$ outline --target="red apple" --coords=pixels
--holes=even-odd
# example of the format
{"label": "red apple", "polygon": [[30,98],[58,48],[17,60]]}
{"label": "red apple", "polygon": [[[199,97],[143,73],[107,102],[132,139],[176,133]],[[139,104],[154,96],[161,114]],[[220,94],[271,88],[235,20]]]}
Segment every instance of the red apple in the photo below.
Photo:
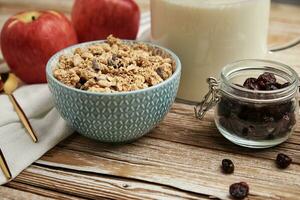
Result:
{"label": "red apple", "polygon": [[123,39],[135,39],[138,33],[140,16],[140,11],[138,6],[134,0],[75,0],[72,11],[72,21],[76,30],[78,38],[80,42],[104,39],[109,35],[112,34],[116,37]]}
{"label": "red apple", "polygon": [[1,32],[1,48],[4,58],[12,71],[22,80],[27,83],[41,83],[46,82],[45,67],[49,58],[58,51],[77,42],[77,38],[76,33],[71,23],[64,15],[54,11],[31,11],[29,12],[23,12],[9,18],[6,22]]}

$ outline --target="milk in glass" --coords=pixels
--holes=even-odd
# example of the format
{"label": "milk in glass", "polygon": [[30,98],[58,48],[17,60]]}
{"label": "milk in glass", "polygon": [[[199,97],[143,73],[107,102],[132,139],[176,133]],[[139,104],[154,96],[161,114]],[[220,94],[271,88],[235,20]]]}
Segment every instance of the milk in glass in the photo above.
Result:
{"label": "milk in glass", "polygon": [[267,39],[270,4],[270,0],[151,0],[151,17],[152,21],[151,28],[151,33],[153,41],[174,51],[179,57],[182,62],[182,76],[178,96],[179,98],[192,101],[200,101],[207,91],[206,78],[213,76],[218,77],[219,73],[223,66],[236,60],[251,58],[263,58],[267,52]]}

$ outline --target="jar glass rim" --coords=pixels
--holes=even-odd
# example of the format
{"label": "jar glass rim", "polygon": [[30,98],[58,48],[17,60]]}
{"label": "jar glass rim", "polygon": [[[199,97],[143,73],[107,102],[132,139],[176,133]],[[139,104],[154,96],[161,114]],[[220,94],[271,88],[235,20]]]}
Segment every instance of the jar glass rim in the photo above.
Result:
{"label": "jar glass rim", "polygon": [[[282,97],[287,96],[294,92],[298,88],[299,84],[299,77],[296,71],[289,66],[285,64],[275,61],[259,59],[245,59],[243,60],[236,61],[227,65],[222,69],[221,74],[221,80],[223,85],[224,83],[227,88],[231,88],[233,90],[237,90],[241,92],[249,94],[268,95],[277,95]],[[231,74],[236,73],[243,70],[255,70],[253,69],[265,70],[267,69],[283,73],[287,76],[289,76],[290,81],[290,85],[286,87],[281,89],[265,91],[266,90],[251,90],[237,85],[231,82],[229,78]],[[226,90],[222,92],[228,93]],[[277,68],[273,66],[279,66]],[[256,64],[260,64],[259,66]]]}

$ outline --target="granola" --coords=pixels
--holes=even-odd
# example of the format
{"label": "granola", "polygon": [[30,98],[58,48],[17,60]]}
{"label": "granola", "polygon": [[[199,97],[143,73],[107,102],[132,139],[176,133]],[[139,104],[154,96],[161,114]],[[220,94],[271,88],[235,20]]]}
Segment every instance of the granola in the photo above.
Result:
{"label": "granola", "polygon": [[111,35],[107,39],[105,43],[94,44],[84,48],[78,48],[70,55],[64,55],[60,56],[59,61],[53,72],[54,77],[61,82],[71,87],[94,92],[102,92],[109,93],[131,91],[147,88],[158,84],[169,78],[175,70],[175,63],[169,55],[161,55],[154,48],[142,43],[126,43]]}

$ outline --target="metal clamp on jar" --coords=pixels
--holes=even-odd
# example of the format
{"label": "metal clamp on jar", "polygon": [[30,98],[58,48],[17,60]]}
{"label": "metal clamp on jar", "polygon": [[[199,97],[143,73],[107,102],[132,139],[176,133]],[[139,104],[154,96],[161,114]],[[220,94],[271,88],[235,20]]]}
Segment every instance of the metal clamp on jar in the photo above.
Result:
{"label": "metal clamp on jar", "polygon": [[[197,118],[202,119],[207,111],[215,106],[215,122],[218,129],[222,135],[232,142],[239,145],[251,148],[268,148],[279,144],[287,140],[293,132],[297,122],[298,108],[298,93],[299,79],[297,74],[291,67],[277,62],[264,60],[244,60],[235,62],[224,67],[221,73],[220,81],[214,78],[208,78],[207,81],[209,85],[209,91],[202,101],[195,107],[195,113]],[[262,74],[272,74],[274,85],[265,90],[257,89],[255,84],[245,85],[245,81],[258,80]]]}

